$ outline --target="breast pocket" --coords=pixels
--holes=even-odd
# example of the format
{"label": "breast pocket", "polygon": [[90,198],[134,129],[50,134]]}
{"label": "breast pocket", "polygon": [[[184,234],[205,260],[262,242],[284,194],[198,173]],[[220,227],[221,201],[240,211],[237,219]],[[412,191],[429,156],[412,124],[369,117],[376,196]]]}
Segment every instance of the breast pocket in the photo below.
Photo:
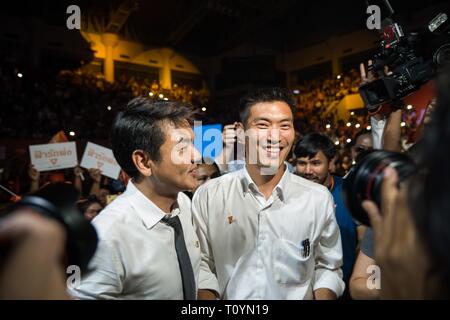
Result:
{"label": "breast pocket", "polygon": [[273,246],[273,266],[276,280],[280,283],[291,285],[304,283],[311,278],[314,266],[314,262],[312,256],[312,248],[308,249],[304,247],[301,243],[297,244],[285,239],[278,239]]}

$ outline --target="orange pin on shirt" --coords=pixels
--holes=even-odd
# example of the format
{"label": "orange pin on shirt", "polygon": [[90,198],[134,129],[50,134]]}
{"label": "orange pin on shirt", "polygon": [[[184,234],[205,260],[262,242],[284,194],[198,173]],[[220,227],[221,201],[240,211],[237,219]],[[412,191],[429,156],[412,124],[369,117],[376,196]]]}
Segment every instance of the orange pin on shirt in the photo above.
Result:
{"label": "orange pin on shirt", "polygon": [[234,223],[232,222],[236,221],[232,215],[231,215],[227,217],[229,224]]}

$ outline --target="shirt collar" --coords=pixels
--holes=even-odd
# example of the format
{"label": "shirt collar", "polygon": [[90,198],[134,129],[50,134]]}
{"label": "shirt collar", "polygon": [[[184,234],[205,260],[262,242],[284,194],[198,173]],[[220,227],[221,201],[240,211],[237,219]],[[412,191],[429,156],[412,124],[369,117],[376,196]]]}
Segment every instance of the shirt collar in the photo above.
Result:
{"label": "shirt collar", "polygon": [[[143,222],[146,228],[150,229],[156,225],[167,213],[164,212],[149,199],[133,184],[132,180],[130,180],[127,185],[124,195],[128,200],[136,212]],[[171,216],[179,215],[180,209],[177,201],[175,203],[171,212]]]}
{"label": "shirt collar", "polygon": [[[241,183],[244,196],[247,192],[251,192],[255,193],[259,192],[258,188],[250,176],[247,170],[246,166],[243,167],[241,178]],[[290,177],[289,176],[290,173],[288,169],[287,165],[285,165],[285,170],[280,180],[274,189],[277,193],[281,201],[285,201],[288,182]]]}

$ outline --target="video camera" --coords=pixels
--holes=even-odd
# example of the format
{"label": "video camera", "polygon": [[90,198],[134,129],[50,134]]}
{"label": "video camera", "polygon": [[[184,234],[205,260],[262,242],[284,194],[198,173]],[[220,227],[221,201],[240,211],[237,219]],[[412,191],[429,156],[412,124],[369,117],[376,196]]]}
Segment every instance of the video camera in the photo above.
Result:
{"label": "video camera", "polygon": [[[381,108],[381,104],[390,103],[392,109],[400,109],[403,105],[402,99],[417,90],[434,76],[439,68],[450,62],[450,25],[447,14],[441,12],[428,23],[428,32],[404,34],[402,27],[391,18],[393,11],[388,1],[384,1],[390,15],[381,22],[381,30],[382,38],[380,51],[374,56],[372,66],[368,67],[368,72],[375,72],[377,79],[359,87],[359,91],[368,111],[376,114]],[[386,68],[390,70],[386,75]]]}
{"label": "video camera", "polygon": [[[86,220],[76,207],[76,202],[78,199],[78,192],[72,185],[64,183],[50,183],[31,195],[24,196],[20,201],[5,209],[0,215],[2,217],[13,214],[22,208],[26,208],[55,220],[63,226],[66,233],[65,256],[62,264],[66,267],[73,265],[79,266],[81,272],[87,271],[89,262],[93,256],[97,247],[98,237],[94,227]],[[14,243],[0,243],[0,262],[7,258],[14,247]]]}

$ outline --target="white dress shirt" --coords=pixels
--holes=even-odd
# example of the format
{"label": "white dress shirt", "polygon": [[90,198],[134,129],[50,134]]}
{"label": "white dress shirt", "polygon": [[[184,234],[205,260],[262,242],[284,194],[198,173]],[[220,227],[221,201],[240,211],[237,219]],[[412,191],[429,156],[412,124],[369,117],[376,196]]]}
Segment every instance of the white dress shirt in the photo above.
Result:
{"label": "white dress shirt", "polygon": [[383,144],[382,140],[384,131],[384,128],[386,124],[386,118],[378,119],[371,115],[370,119],[372,136],[373,140],[373,148],[376,149],[382,149],[383,147],[382,143]]}
{"label": "white dress shirt", "polygon": [[[324,186],[314,183],[290,173],[287,169],[269,199],[265,200],[245,168],[210,181],[197,190],[193,199],[193,216],[202,251],[201,271],[204,275],[199,282],[199,289],[211,289],[216,291],[225,299],[313,299],[313,291],[319,288],[328,288],[340,296],[345,286],[342,280],[342,249],[339,229],[335,219],[334,204],[331,194]],[[310,250],[304,246],[305,240],[309,240]]]}
{"label": "white dress shirt", "polygon": [[[70,291],[76,298],[87,299],[183,299],[182,281],[174,241],[174,229],[160,221],[166,214],[135,187],[130,180],[125,192],[104,209],[93,221],[100,239],[98,248],[90,266],[96,269],[81,280],[81,285]],[[178,215],[182,224],[185,241],[197,283],[198,279],[200,260],[200,252],[199,243],[192,224],[191,207],[190,199],[180,192],[177,201],[178,207],[171,211],[172,216]]]}

